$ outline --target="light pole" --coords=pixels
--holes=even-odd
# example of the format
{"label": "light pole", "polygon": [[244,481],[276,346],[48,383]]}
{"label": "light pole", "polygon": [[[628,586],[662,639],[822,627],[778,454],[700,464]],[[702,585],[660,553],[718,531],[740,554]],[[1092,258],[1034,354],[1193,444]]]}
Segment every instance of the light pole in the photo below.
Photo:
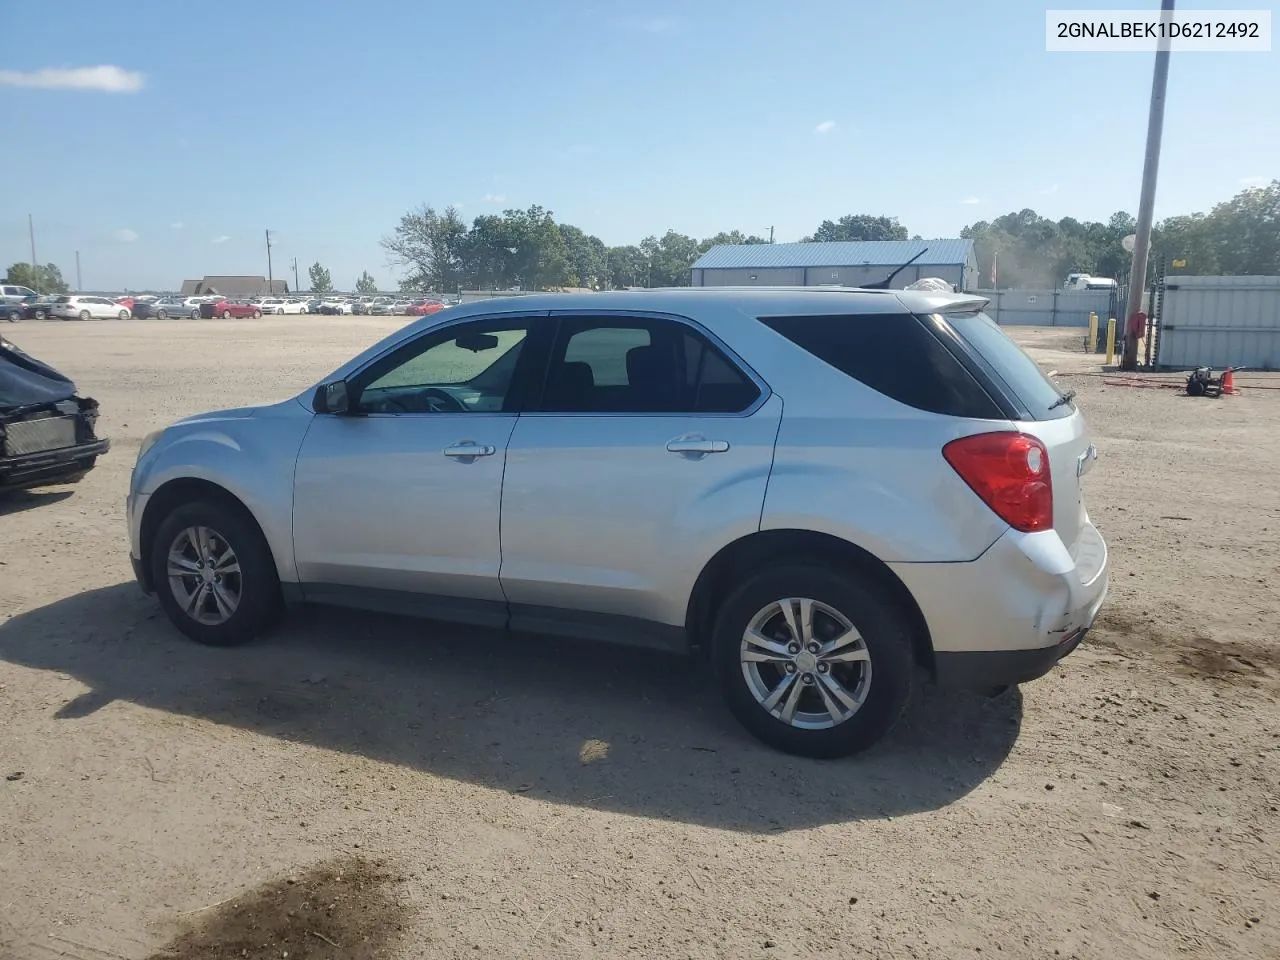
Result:
{"label": "light pole", "polygon": [[[1147,140],[1139,208],[1126,311],[1121,369],[1134,370],[1137,366],[1138,340],[1141,332],[1137,326],[1136,315],[1141,311],[1145,292],[1147,268],[1160,154],[1170,52],[1168,41],[1162,41],[1157,48],[1150,101]],[[1171,21],[1175,0],[1162,0],[1162,22],[1166,27]]]}
{"label": "light pole", "polygon": [[78,294],[82,289],[81,270],[80,257],[80,253],[77,249],[75,252],[76,270],[76,290]]}
{"label": "light pole", "polygon": [[33,221],[33,217],[29,213],[29,231],[31,255],[32,277],[32,282],[37,293],[40,293],[40,276],[38,262],[36,256]]}
{"label": "light pole", "polygon": [[266,250],[268,262],[268,296],[274,293],[273,283],[272,264],[271,251],[272,243],[269,229],[265,230],[266,242]]}
{"label": "light pole", "polygon": [[295,293],[299,291],[300,287],[298,276],[298,266],[296,257],[292,257],[292,266],[295,278],[295,286],[294,291]]}

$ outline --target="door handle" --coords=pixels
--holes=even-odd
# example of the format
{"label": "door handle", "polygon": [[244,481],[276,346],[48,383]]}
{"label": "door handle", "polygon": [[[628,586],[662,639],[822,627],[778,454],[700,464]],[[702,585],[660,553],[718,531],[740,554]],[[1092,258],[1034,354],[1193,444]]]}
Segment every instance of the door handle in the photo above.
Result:
{"label": "door handle", "polygon": [[729,451],[729,442],[721,440],[712,440],[701,437],[681,437],[669,441],[666,445],[666,450],[673,453],[698,456]]}
{"label": "door handle", "polygon": [[473,441],[463,441],[447,447],[442,451],[445,456],[462,460],[471,461],[479,457],[493,456],[496,452],[495,446],[484,444],[477,444]]}

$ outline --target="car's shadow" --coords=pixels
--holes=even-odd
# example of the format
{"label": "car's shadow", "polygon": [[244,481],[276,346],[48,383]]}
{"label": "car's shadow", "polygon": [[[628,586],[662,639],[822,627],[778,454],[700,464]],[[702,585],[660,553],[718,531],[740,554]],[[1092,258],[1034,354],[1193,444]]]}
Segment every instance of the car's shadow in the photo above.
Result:
{"label": "car's shadow", "polygon": [[72,490],[41,491],[37,492],[25,490],[12,490],[10,491],[0,491],[0,517],[47,505],[53,504],[66,499],[72,495]]}
{"label": "car's shadow", "polygon": [[614,647],[456,627],[347,611],[301,610],[261,642],[230,650],[204,648],[185,639],[168,623],[155,602],[129,583],[82,593],[0,623],[0,659],[70,674],[91,687],[88,693],[62,706],[55,715],[71,723],[117,699],[546,800],[743,831],[782,830],[936,809],[965,795],[998,768],[1017,738],[1023,710],[1017,689],[995,698],[923,688],[897,730],[877,748],[851,759],[822,762],[786,756],[758,744],[740,729],[722,706],[713,685],[685,660]]}

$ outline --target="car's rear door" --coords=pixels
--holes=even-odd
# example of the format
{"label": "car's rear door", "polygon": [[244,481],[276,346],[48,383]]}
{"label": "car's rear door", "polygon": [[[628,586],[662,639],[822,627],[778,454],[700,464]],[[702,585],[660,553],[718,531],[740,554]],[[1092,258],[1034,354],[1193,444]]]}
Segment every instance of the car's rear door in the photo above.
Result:
{"label": "car's rear door", "polygon": [[781,400],[708,333],[684,318],[624,313],[578,311],[559,314],[543,390],[517,422],[509,444],[502,502],[502,585],[509,602],[512,628],[661,643],[680,637],[690,588],[702,566],[727,542],[757,530],[781,412]]}

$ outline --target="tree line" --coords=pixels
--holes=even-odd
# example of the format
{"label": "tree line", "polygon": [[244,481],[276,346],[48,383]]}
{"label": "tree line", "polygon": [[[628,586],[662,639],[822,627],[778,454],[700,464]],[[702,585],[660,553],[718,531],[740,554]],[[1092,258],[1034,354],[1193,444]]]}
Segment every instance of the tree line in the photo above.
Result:
{"label": "tree line", "polygon": [[[546,289],[577,287],[594,289],[689,285],[693,261],[715,244],[766,244],[765,238],[733,229],[700,240],[672,229],[633,245],[611,246],[571,224],[557,222],[552,212],[538,205],[475,217],[468,225],[453,206],[437,209],[425,204],[406,213],[381,244],[391,264],[403,271],[402,290],[453,293],[461,289]],[[1120,244],[1136,228],[1135,217],[1121,210],[1102,223],[1066,217],[1056,221],[1025,209],[963,227],[960,237],[974,240],[981,287],[1024,288],[1057,287],[1071,271],[1126,280],[1131,257]],[[1150,269],[1153,276],[1162,266],[1178,273],[1208,275],[1280,275],[1280,179],[1245,190],[1207,212],[1170,217],[1154,226]],[[820,223],[804,241],[906,240],[913,236],[896,217],[851,214]],[[5,282],[27,286],[42,293],[66,293],[70,291],[57,265],[14,263]],[[325,294],[333,289],[331,273],[318,262],[308,269],[313,291]],[[356,292],[376,292],[377,284],[366,270],[356,281]]]}
{"label": "tree line", "polygon": [[[405,214],[382,243],[391,263],[404,271],[403,289],[453,292],[462,288],[479,289],[620,288],[634,286],[679,286],[691,283],[691,265],[702,253],[716,245],[767,243],[762,237],[732,229],[700,240],[672,229],[643,239],[638,245],[610,246],[574,225],[556,222],[552,212],[538,205],[475,217],[468,225],[453,206],[438,210],[425,204]],[[1056,221],[1026,209],[963,227],[960,237],[974,240],[981,286],[1041,288],[1059,286],[1072,271],[1126,280],[1131,260],[1121,241],[1136,229],[1135,217],[1121,210],[1102,223],[1066,217]],[[1205,213],[1169,217],[1153,229],[1151,273],[1176,262],[1176,273],[1280,275],[1280,182],[1248,189]],[[852,214],[821,222],[805,242],[920,239],[895,217]]]}

